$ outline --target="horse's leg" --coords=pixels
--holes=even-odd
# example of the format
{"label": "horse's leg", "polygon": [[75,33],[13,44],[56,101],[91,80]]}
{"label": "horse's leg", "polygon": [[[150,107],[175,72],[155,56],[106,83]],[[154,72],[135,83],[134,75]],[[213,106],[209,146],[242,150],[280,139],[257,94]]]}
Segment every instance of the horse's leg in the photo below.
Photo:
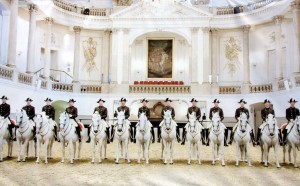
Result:
{"label": "horse's leg", "polygon": [[104,142],[104,159],[107,159],[106,155],[107,147],[107,139],[105,137]]}
{"label": "horse's leg", "polygon": [[297,168],[298,168],[297,161],[296,160],[297,152],[296,147],[294,143],[292,143],[293,154],[294,158],[294,167]]}
{"label": "horse's leg", "polygon": [[143,156],[142,160],[145,160],[145,143],[146,142],[142,143],[142,148]]}
{"label": "horse's leg", "polygon": [[34,146],[35,154],[35,158],[37,155],[37,144],[38,143],[34,142]]}
{"label": "horse's leg", "polygon": [[99,163],[102,163],[102,150],[103,144],[103,140],[99,139],[99,155],[98,153],[99,156],[98,157]]}
{"label": "horse's leg", "polygon": [[24,149],[23,156],[23,160],[21,161],[26,162],[26,156],[27,158],[26,153],[28,156],[28,151],[29,147],[28,149],[29,145],[29,141],[27,138],[24,143]]}
{"label": "horse's leg", "polygon": [[291,158],[291,154],[292,146],[290,144],[288,147],[288,152],[289,160],[289,164],[291,164],[292,163]]}
{"label": "horse's leg", "polygon": [[189,165],[190,165],[192,153],[192,144],[190,140],[188,141],[189,151],[188,164]]}
{"label": "horse's leg", "polygon": [[245,149],[248,163],[249,166],[252,166],[250,156],[250,150],[249,152],[250,147],[250,143],[248,141],[246,144],[246,149]]}
{"label": "horse's leg", "polygon": [[49,148],[48,150],[49,144],[49,140],[48,138],[45,142],[45,164],[48,164],[48,152]]}
{"label": "horse's leg", "polygon": [[173,140],[170,144],[170,163],[172,166],[173,162],[173,158],[174,148],[175,140]]}
{"label": "horse's leg", "polygon": [[12,156],[13,142],[14,141],[8,140],[7,139],[8,143],[8,158],[11,158]]}
{"label": "horse's leg", "polygon": [[[26,151],[25,157],[27,158],[28,157],[29,149],[29,141],[28,139],[28,143],[25,153]],[[24,142],[24,144],[25,144],[25,143]]]}
{"label": "horse's leg", "polygon": [[238,140],[234,141],[236,142],[236,166],[239,166],[239,158],[240,148],[239,141]]}
{"label": "horse's leg", "polygon": [[41,145],[41,141],[39,140],[37,140],[37,158],[36,163],[39,163],[40,161]]}
{"label": "horse's leg", "polygon": [[161,156],[161,160],[163,160],[164,147],[163,141],[162,143],[162,147]]}
{"label": "horse's leg", "polygon": [[283,149],[283,164],[285,164],[285,158],[286,150],[286,146],[284,144]]}
{"label": "horse's leg", "polygon": [[69,143],[69,147],[70,159],[70,163],[73,164],[74,162],[74,146],[73,148],[74,144],[70,139]]}
{"label": "horse's leg", "polygon": [[3,137],[0,137],[0,162],[4,161],[3,160]]}
{"label": "horse's leg", "polygon": [[116,159],[115,163],[118,164],[119,162],[119,153],[121,152],[118,152],[122,149],[120,149],[121,145],[120,143],[121,143],[118,138],[117,145],[116,155]]}
{"label": "horse's leg", "polygon": [[225,166],[224,153],[224,141],[223,139],[220,146],[220,150],[221,154],[220,152],[221,156],[222,166]]}
{"label": "horse's leg", "polygon": [[215,165],[215,145],[213,141],[211,139],[212,153],[212,165]]}
{"label": "horse's leg", "polygon": [[126,149],[127,159],[128,163],[131,163],[129,155],[129,147],[128,149],[129,143],[129,139],[126,139],[125,142],[125,149],[126,147],[125,151]]}
{"label": "horse's leg", "polygon": [[201,166],[201,161],[200,152],[200,148],[201,144],[200,139],[197,144],[197,148],[198,158],[198,162]]}
{"label": "horse's leg", "polygon": [[163,139],[164,147],[164,163],[166,166],[167,162],[167,154],[168,148],[168,144],[165,139],[164,141]]}
{"label": "horse's leg", "polygon": [[265,163],[264,162],[263,160],[264,152],[262,140],[260,145],[261,149],[261,164]]}
{"label": "horse's leg", "polygon": [[278,158],[278,144],[279,143],[275,144],[274,149],[274,154],[276,162],[277,169],[278,168],[280,168],[280,166]]}
{"label": "horse's leg", "polygon": [[140,163],[141,155],[141,147],[142,149],[140,141],[141,140],[137,140],[138,152],[138,163]]}
{"label": "horse's leg", "polygon": [[62,151],[62,158],[61,163],[64,163],[65,157],[65,139],[63,138],[61,139]]}
{"label": "horse's leg", "polygon": [[20,158],[21,148],[21,143],[19,138],[17,138],[18,150],[18,155],[17,162],[20,162]]}
{"label": "horse's leg", "polygon": [[91,163],[94,164],[95,160],[95,155],[96,147],[96,143],[94,137],[91,137],[93,149],[92,152],[92,159]]}
{"label": "horse's leg", "polygon": [[264,158],[263,163],[264,161],[264,166],[267,167],[268,166],[267,155],[269,147],[268,146],[266,142],[264,144],[264,151],[263,155],[264,153]]}
{"label": "horse's leg", "polygon": [[79,160],[81,156],[81,154],[82,142],[78,142],[78,152],[77,159]]}
{"label": "horse's leg", "polygon": [[77,160],[76,155],[77,148],[76,150],[77,145],[76,140],[73,144],[73,159],[76,160]]}
{"label": "horse's leg", "polygon": [[146,158],[145,156],[146,160],[146,164],[149,164],[149,149],[151,136],[147,141],[145,146],[145,150]]}

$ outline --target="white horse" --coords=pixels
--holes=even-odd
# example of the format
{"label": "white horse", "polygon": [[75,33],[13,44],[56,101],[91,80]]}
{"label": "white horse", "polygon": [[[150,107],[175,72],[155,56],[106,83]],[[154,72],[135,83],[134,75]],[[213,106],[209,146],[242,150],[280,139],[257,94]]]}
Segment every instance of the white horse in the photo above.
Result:
{"label": "white horse", "polygon": [[168,111],[164,111],[164,118],[160,125],[161,129],[161,135],[163,143],[162,144],[162,150],[161,159],[163,159],[163,153],[164,155],[164,162],[165,166],[167,164],[167,160],[168,152],[169,150],[170,158],[170,162],[171,166],[173,163],[173,159],[174,147],[176,136],[176,128],[177,124],[176,123],[172,118],[171,111],[167,110]]}
{"label": "white horse", "polygon": [[0,162],[4,161],[3,160],[3,148],[5,141],[8,145],[8,157],[11,158],[12,156],[13,141],[10,139],[11,137],[8,130],[8,126],[10,122],[8,118],[4,118],[6,119],[0,117]]}
{"label": "white horse", "polygon": [[[33,141],[34,137],[33,128],[34,130],[34,125],[35,125],[33,121],[29,119],[25,110],[21,110],[21,112],[19,111],[16,112],[16,126],[20,127],[16,129],[16,136],[18,147],[18,155],[17,162],[20,162],[21,160],[20,156],[21,152],[21,144],[25,145],[24,146],[23,156],[23,160],[21,161],[25,162],[27,157],[28,157],[29,146],[29,142],[32,141]],[[36,143],[34,143],[35,155],[36,158]]]}
{"label": "white horse", "polygon": [[61,113],[59,118],[60,126],[60,130],[59,135],[62,147],[62,158],[61,162],[64,163],[65,157],[65,152],[66,142],[68,146],[69,144],[70,159],[70,163],[73,164],[74,162],[76,151],[76,142],[78,142],[78,154],[77,159],[81,158],[80,157],[81,146],[82,144],[79,140],[78,135],[75,133],[76,129],[75,127],[77,126],[76,122],[71,120],[66,112],[62,112],[64,113]]}
{"label": "white horse", "polygon": [[137,127],[136,131],[137,130],[136,136],[138,148],[138,163],[140,163],[141,155],[141,149],[143,152],[143,156],[146,160],[147,165],[149,162],[149,150],[151,138],[151,129],[152,125],[143,111],[142,113],[140,113],[139,121],[136,126]]}
{"label": "white horse", "polygon": [[203,128],[201,124],[199,122],[196,117],[195,112],[192,112],[192,114],[189,114],[189,119],[187,124],[185,128],[187,129],[186,139],[187,139],[189,146],[189,152],[188,165],[190,165],[192,154],[197,154],[198,163],[201,164],[200,155],[201,137],[201,133]]}
{"label": "white horse", "polygon": [[261,152],[262,150],[261,158],[262,164],[263,162],[265,167],[269,166],[268,165],[269,157],[269,151],[271,147],[274,147],[274,154],[277,168],[280,168],[280,165],[278,159],[278,149],[279,145],[278,134],[279,133],[278,130],[277,122],[273,115],[271,114],[269,114],[267,120],[266,119],[266,124],[262,130],[261,143]]}
{"label": "white horse", "polygon": [[93,143],[93,148],[92,159],[91,163],[95,163],[95,159],[96,145],[99,144],[99,148],[98,159],[99,163],[102,163],[102,150],[104,147],[104,158],[106,159],[107,140],[107,136],[105,131],[106,129],[107,123],[103,120],[98,112],[96,112],[96,113],[92,115],[92,119],[90,135],[92,143]]}
{"label": "white horse", "polygon": [[37,132],[36,136],[37,140],[37,158],[36,163],[39,163],[40,161],[41,145],[42,143],[45,144],[45,163],[48,164],[48,155],[50,159],[52,156],[52,149],[54,137],[54,133],[53,131],[54,127],[53,124],[50,124],[49,120],[47,117],[45,112],[41,112],[43,113],[37,115],[36,118],[36,126]]}
{"label": "white horse", "polygon": [[[293,125],[290,128],[289,133],[288,131],[287,142],[288,147],[289,163],[293,162],[291,160],[291,150],[293,150],[293,155],[294,159],[293,163],[295,168],[298,168],[297,161],[296,162],[297,153],[297,149],[299,149],[300,145],[300,118],[298,115],[297,118],[293,121]],[[283,161],[285,164],[285,158],[286,146],[283,146]]]}
{"label": "white horse", "polygon": [[239,157],[241,157],[243,161],[244,159],[245,161],[245,154],[247,158],[248,165],[251,166],[249,151],[251,136],[250,138],[250,133],[252,129],[248,123],[247,115],[245,113],[241,113],[239,120],[237,124],[237,128],[235,133],[234,135],[234,139],[236,143],[236,166],[239,166]]}
{"label": "white horse", "polygon": [[116,159],[115,163],[117,164],[119,163],[119,159],[120,153],[124,152],[123,151],[123,146],[125,149],[125,160],[126,158],[129,164],[130,162],[128,147],[130,136],[130,123],[129,121],[125,119],[125,112],[123,111],[119,111],[121,112],[117,112],[117,121],[113,124],[116,125],[115,136],[116,137],[114,137],[117,142],[117,148]]}
{"label": "white horse", "polygon": [[212,165],[215,165],[215,162],[219,155],[219,152],[221,156],[222,166],[225,166],[224,155],[224,131],[226,128],[224,124],[222,123],[218,112],[215,113],[213,113],[212,122],[208,128],[210,129],[210,131],[209,138],[212,143]]}

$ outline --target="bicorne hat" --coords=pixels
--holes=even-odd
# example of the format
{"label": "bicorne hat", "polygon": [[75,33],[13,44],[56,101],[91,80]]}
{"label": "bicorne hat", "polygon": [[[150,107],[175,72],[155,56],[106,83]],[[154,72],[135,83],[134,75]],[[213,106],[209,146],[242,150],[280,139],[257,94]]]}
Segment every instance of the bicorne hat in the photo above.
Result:
{"label": "bicorne hat", "polygon": [[213,99],[215,100],[211,103],[219,103],[221,102],[217,99]]}
{"label": "bicorne hat", "polygon": [[31,98],[27,98],[25,101],[27,102],[28,101],[32,102],[33,100]]}
{"label": "bicorne hat", "polygon": [[96,102],[99,103],[102,101],[104,104],[105,102],[106,101],[101,98]]}

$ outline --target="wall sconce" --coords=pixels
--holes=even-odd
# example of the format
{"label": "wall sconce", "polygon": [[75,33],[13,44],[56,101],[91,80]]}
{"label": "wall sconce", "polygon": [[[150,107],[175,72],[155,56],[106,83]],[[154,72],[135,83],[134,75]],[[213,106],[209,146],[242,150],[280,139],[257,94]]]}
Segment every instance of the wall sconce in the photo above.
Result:
{"label": "wall sconce", "polygon": [[21,56],[22,52],[23,51],[18,51],[18,54],[16,55]]}
{"label": "wall sconce", "polygon": [[212,75],[209,75],[208,79],[209,77],[209,84],[212,84]]}
{"label": "wall sconce", "polygon": [[252,62],[253,67],[256,67],[257,66],[257,62]]}

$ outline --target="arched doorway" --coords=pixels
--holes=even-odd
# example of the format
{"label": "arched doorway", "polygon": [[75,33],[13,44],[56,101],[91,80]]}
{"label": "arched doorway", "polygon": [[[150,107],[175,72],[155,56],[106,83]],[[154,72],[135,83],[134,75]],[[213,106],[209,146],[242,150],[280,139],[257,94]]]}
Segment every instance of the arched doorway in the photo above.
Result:
{"label": "arched doorway", "polygon": [[66,111],[65,110],[68,106],[68,102],[60,100],[56,101],[51,104],[55,109],[55,120],[58,124],[59,122],[59,116],[62,112]]}
{"label": "arched doorway", "polygon": [[[263,102],[259,102],[257,103],[252,104],[248,107],[250,108],[250,114],[252,119],[253,117],[253,129],[255,132],[256,135],[257,133],[258,127],[262,124],[261,111],[264,107],[264,103]],[[271,103],[270,108],[273,108],[273,104],[272,105]]]}

